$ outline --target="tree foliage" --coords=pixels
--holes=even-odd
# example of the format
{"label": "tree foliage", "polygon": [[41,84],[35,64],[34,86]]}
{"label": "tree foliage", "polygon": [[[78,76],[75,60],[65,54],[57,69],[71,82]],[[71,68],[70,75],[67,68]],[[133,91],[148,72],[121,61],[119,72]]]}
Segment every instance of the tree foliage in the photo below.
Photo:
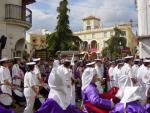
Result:
{"label": "tree foliage", "polygon": [[123,37],[125,34],[125,32],[124,32],[118,28],[116,27],[114,28],[114,32],[115,32],[113,36],[110,36],[112,37],[105,42],[107,45],[108,46],[104,48],[102,52],[103,57],[104,56],[108,56],[117,57],[121,55],[121,49],[126,47],[126,42],[127,42],[125,37]]}
{"label": "tree foliage", "polygon": [[57,19],[58,20],[57,25],[55,30],[56,31],[51,34],[46,36],[47,38],[48,49],[51,55],[53,56],[55,55],[57,51],[72,50],[78,50],[79,48],[79,44],[81,41],[82,40],[78,37],[73,35],[73,34],[69,26],[69,17],[68,12],[71,11],[67,8],[68,2],[67,0],[62,0],[60,3],[58,8],[57,9],[58,14]]}

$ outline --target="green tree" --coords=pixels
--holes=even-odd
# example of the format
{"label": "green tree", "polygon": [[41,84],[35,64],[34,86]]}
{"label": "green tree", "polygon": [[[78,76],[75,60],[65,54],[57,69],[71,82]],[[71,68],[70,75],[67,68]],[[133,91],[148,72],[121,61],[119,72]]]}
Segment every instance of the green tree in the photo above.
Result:
{"label": "green tree", "polygon": [[120,28],[115,27],[114,30],[115,34],[109,39],[105,42],[107,45],[107,47],[103,49],[102,53],[103,55],[104,56],[108,56],[117,57],[121,55],[121,49],[126,47],[126,42],[127,42],[125,37],[123,37],[125,34],[126,33],[119,29]]}
{"label": "green tree", "polygon": [[57,50],[58,51],[71,50],[79,50],[79,45],[81,41],[82,40],[78,37],[73,35],[73,34],[70,28],[69,23],[69,17],[68,12],[71,11],[67,8],[68,2],[67,0],[62,0],[59,5],[59,7],[57,7],[58,16],[57,17],[58,20],[57,25],[55,30],[56,31],[51,34],[46,36],[47,38],[48,49],[50,53],[52,56],[56,55]]}

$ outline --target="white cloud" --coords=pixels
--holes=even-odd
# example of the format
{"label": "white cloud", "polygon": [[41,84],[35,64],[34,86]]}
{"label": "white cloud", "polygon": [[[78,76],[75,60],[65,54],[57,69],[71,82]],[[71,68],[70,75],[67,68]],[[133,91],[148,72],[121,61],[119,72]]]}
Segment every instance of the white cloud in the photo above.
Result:
{"label": "white cloud", "polygon": [[[101,18],[102,22],[104,26],[108,26],[113,24],[122,23],[128,22],[130,19],[137,20],[137,16],[136,12],[134,8],[134,1],[132,0],[79,0],[73,1],[75,0],[69,0],[69,4],[68,6],[70,9],[71,10],[69,14],[70,16],[70,25],[73,30],[73,31],[80,30],[82,27],[82,20],[80,20],[86,16],[93,15],[97,17]],[[59,4],[60,0],[36,0],[38,1],[34,4],[29,6],[29,8],[31,8],[33,12],[33,26],[32,30],[43,28],[46,28],[52,31],[54,30],[57,22],[57,18],[56,20],[57,14],[56,9]],[[41,6],[43,7],[38,7],[38,5]]]}

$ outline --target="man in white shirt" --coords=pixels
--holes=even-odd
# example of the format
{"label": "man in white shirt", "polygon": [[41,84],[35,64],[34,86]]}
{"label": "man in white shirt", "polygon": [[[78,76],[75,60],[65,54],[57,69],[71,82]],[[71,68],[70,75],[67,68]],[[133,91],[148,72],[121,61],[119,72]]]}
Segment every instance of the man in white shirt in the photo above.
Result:
{"label": "man in white shirt", "polygon": [[14,64],[12,68],[12,72],[13,84],[18,87],[21,87],[21,81],[23,80],[21,71],[20,67],[21,59],[20,57],[15,57],[14,60]]}
{"label": "man in white shirt", "polygon": [[113,77],[115,85],[114,83],[115,88],[116,87],[119,87],[118,82],[119,79],[121,75],[120,76],[121,71],[121,67],[122,68],[124,64],[121,60],[121,62],[117,61],[116,60],[117,64],[114,69],[113,72],[113,76],[115,77]]}
{"label": "man in white shirt", "polygon": [[36,62],[36,64],[34,68],[34,72],[36,75],[38,82],[39,86],[43,85],[42,84],[42,80],[41,73],[39,68],[40,60],[42,59],[38,58],[37,59],[33,59],[33,62]]}
{"label": "man in white shirt", "polygon": [[115,87],[114,75],[114,71],[117,71],[115,70],[114,70],[116,66],[114,61],[110,62],[110,67],[108,71],[109,76],[110,80],[110,90],[114,85]]}
{"label": "man in white shirt", "polygon": [[139,67],[140,59],[135,59],[134,61],[134,65],[132,66],[133,76],[134,80],[135,78],[135,82],[134,85],[137,85],[137,75]]}
{"label": "man in white shirt", "polygon": [[24,93],[26,100],[26,108],[24,109],[24,113],[33,113],[33,108],[35,100],[36,97],[39,91],[38,82],[35,74],[34,69],[35,62],[31,62],[26,64],[27,65],[29,70],[28,69],[28,73],[27,71],[24,78]]}
{"label": "man in white shirt", "polygon": [[132,81],[133,83],[134,81],[134,80],[132,68],[133,60],[133,56],[128,56],[124,58],[125,60],[124,66],[121,68],[121,75],[124,75],[130,77],[130,78]]}
{"label": "man in white shirt", "polygon": [[8,58],[4,58],[0,61],[2,66],[1,65],[0,72],[0,82],[2,85],[1,84],[1,89],[2,93],[6,93],[10,95],[12,95],[12,80],[9,69],[8,70],[9,59]]}
{"label": "man in white shirt", "polygon": [[144,60],[143,63],[139,68],[137,72],[137,78],[136,76],[137,80],[137,84],[140,85],[144,84],[143,83],[142,79],[143,75],[145,75],[146,74],[148,70],[146,65],[145,65],[147,62],[147,60]]}

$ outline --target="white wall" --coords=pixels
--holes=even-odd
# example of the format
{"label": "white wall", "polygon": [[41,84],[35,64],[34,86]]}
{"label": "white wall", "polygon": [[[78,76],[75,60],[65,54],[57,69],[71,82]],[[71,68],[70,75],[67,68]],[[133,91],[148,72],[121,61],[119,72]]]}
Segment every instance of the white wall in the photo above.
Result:
{"label": "white wall", "polygon": [[138,22],[139,32],[139,36],[145,36],[150,35],[150,0],[137,0],[138,12]]}
{"label": "white wall", "polygon": [[[144,58],[142,59],[146,58],[150,58],[150,40],[149,39],[145,39],[142,41],[140,41],[139,46],[140,51],[139,49],[140,52],[140,58]],[[149,38],[150,38],[150,37],[149,36]]]}
{"label": "white wall", "polygon": [[11,25],[7,25],[6,29],[5,30],[6,34],[5,34],[7,37],[7,42],[4,50],[3,51],[3,55],[2,56],[4,57],[9,56],[7,57],[12,57],[12,50],[16,49],[15,48],[16,42],[21,39],[24,38],[24,40],[26,35],[25,32],[25,28],[17,26]]}

